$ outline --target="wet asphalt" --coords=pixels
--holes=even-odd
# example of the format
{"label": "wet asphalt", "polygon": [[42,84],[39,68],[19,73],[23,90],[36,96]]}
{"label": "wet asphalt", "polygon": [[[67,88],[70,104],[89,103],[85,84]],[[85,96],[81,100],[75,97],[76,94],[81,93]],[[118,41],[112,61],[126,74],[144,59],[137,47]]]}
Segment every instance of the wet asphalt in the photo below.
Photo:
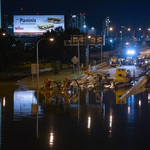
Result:
{"label": "wet asphalt", "polygon": [[85,88],[81,90],[77,89],[73,89],[72,91],[63,91],[56,89],[52,91],[39,91],[39,96],[37,91],[25,90],[19,88],[14,80],[13,82],[1,82],[0,91],[0,149],[16,149],[14,150],[26,149],[30,150],[39,149],[48,150],[46,149],[63,150],[72,150],[76,149],[87,150],[100,150],[98,149],[107,150],[144,150],[149,150],[150,148],[149,140],[150,130],[150,98],[149,91],[146,91],[122,100],[118,99],[128,89],[120,89],[107,91],[99,88],[93,89]]}

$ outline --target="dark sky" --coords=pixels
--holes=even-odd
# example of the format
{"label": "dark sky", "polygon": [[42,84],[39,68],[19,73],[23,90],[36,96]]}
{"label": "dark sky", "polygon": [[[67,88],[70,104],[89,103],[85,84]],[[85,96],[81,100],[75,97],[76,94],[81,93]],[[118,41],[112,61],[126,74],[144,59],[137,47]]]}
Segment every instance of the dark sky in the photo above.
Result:
{"label": "dark sky", "polygon": [[[88,28],[93,26],[99,30],[103,29],[102,28],[104,19],[108,16],[110,17],[111,21],[111,27],[112,25],[115,31],[119,30],[121,25],[122,25],[133,28],[131,29],[134,29],[139,27],[146,28],[150,27],[150,1],[148,0],[52,0],[39,0],[41,1],[35,0],[6,0],[2,0],[2,14],[15,15],[22,15],[20,14],[29,15],[36,15],[37,12],[39,12],[39,15],[66,15],[84,13],[86,14],[86,20]],[[21,11],[21,7],[23,7],[23,11]]]}

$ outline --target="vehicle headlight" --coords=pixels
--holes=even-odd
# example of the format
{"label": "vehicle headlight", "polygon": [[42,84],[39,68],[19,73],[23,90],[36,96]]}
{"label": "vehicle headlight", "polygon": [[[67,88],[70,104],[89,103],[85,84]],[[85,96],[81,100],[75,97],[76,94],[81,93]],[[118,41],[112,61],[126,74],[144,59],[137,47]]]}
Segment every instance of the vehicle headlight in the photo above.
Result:
{"label": "vehicle headlight", "polygon": [[145,63],[148,63],[148,61],[145,61]]}
{"label": "vehicle headlight", "polygon": [[131,54],[131,51],[129,50],[128,49],[127,54]]}
{"label": "vehicle headlight", "polygon": [[134,54],[136,52],[133,50],[131,50],[131,54]]}

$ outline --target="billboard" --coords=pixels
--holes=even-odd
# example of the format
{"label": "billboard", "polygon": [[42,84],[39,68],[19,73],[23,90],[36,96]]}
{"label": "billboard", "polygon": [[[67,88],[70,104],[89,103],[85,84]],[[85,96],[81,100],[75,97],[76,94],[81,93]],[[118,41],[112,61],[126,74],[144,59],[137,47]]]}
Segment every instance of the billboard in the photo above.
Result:
{"label": "billboard", "polygon": [[65,20],[64,15],[14,15],[13,21],[14,23],[13,32],[14,30],[14,35],[41,35],[45,32],[53,30],[58,27],[62,27],[63,30],[65,30]]}

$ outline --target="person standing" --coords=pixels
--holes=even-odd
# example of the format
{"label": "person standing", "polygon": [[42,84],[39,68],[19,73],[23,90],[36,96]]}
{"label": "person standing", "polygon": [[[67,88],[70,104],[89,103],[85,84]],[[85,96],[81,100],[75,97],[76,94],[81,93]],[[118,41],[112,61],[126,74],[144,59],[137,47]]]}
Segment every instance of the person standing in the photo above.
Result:
{"label": "person standing", "polygon": [[135,70],[133,70],[133,81],[135,81]]}

